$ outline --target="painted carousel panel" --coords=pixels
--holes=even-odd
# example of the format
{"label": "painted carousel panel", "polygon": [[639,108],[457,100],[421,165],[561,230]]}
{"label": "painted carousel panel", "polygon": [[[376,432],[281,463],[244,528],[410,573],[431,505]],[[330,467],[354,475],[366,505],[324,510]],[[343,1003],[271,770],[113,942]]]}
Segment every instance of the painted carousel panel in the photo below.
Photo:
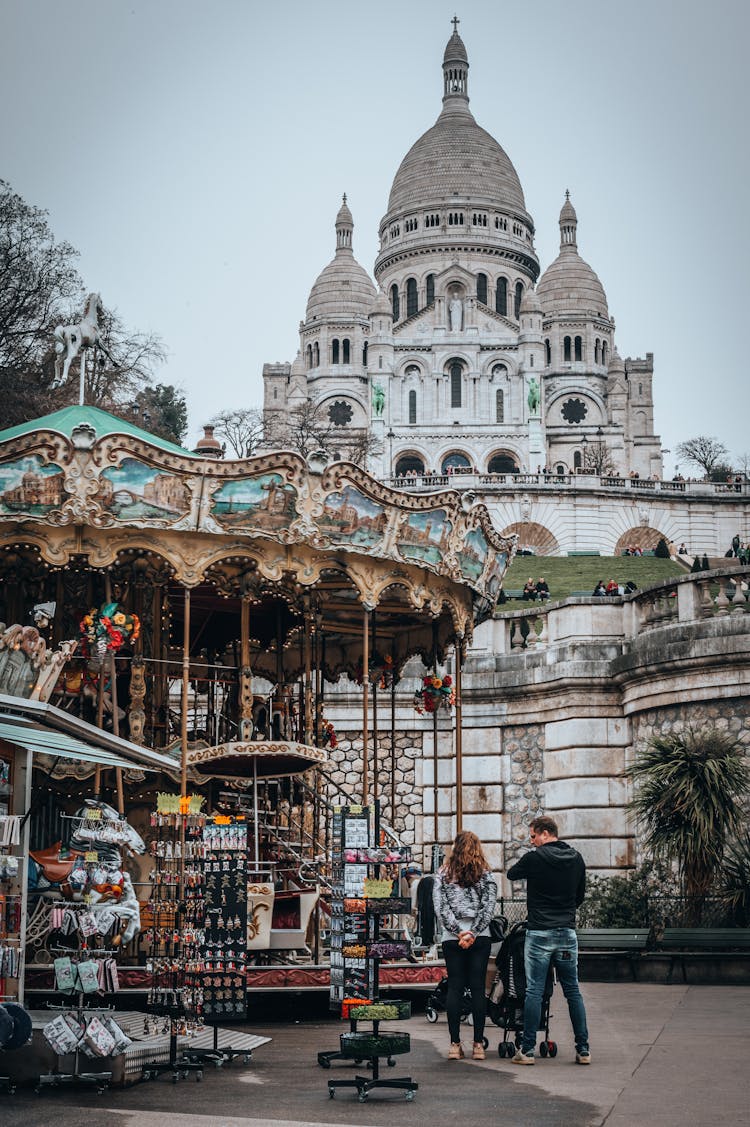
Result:
{"label": "painted carousel panel", "polygon": [[105,469],[101,475],[100,498],[102,506],[110,511],[116,519],[124,522],[156,520],[176,520],[188,513],[190,506],[190,495],[184,480],[179,476],[159,469],[135,458],[125,457],[119,466]]}
{"label": "painted carousel panel", "polygon": [[282,476],[276,473],[267,473],[258,476],[227,481],[214,493],[211,504],[211,513],[220,526],[227,530],[240,531],[252,529],[273,533],[285,530],[296,517],[297,490],[293,486],[284,483]]}
{"label": "painted carousel panel", "polygon": [[325,499],[323,512],[317,523],[322,533],[330,539],[332,543],[345,544],[353,547],[370,549],[381,543],[388,519],[385,507],[368,497],[351,484],[340,491],[329,493]]}
{"label": "painted carousel panel", "polygon": [[68,495],[64,488],[64,473],[61,467],[55,463],[46,464],[40,455],[36,454],[0,464],[0,515],[17,516],[22,513],[32,516],[45,516],[55,508],[59,508]]}
{"label": "painted carousel panel", "polygon": [[398,550],[404,559],[433,567],[437,567],[448,550],[453,526],[445,509],[440,508],[416,513],[410,513],[401,528],[398,543]]}

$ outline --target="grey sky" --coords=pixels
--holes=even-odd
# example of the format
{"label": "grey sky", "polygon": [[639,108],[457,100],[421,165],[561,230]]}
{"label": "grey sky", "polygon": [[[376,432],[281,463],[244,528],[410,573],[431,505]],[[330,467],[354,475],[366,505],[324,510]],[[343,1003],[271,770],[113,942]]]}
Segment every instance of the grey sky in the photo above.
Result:
{"label": "grey sky", "polygon": [[[262,403],[262,362],[293,359],[310,286],[335,250],[333,222],[345,190],[355,220],[354,255],[371,273],[391,182],[403,155],[440,112],[442,58],[455,5],[438,0],[382,0],[378,3],[230,0],[0,0],[0,174],[28,201],[48,210],[54,234],[79,248],[81,275],[133,328],[158,330],[171,354],[158,379],[183,387],[190,407],[191,443],[215,410]],[[469,90],[474,117],[504,146],[518,172],[536,228],[536,249],[544,269],[559,251],[558,215],[567,187],[577,210],[579,251],[597,272],[606,290],[621,356],[655,353],[655,425],[667,447],[700,432],[720,437],[736,456],[750,451],[741,356],[750,238],[744,187],[749,174],[746,63],[750,10],[745,0],[567,0],[464,0],[456,9],[470,61]]]}

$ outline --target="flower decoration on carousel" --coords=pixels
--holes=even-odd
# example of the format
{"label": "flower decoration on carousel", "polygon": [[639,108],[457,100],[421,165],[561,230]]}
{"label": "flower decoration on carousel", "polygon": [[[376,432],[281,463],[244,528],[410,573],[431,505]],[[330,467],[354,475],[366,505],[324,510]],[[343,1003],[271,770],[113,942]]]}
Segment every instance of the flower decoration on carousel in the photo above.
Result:
{"label": "flower decoration on carousel", "polygon": [[[368,664],[368,681],[379,688],[389,688],[393,682],[394,670],[393,658],[391,654],[382,655],[374,650]],[[363,662],[359,657],[356,667],[354,677],[356,684],[362,686],[364,678]]]}
{"label": "flower decoration on carousel", "polygon": [[138,616],[121,610],[117,602],[103,604],[98,611],[94,608],[81,620],[80,627],[82,652],[85,657],[102,659],[108,652],[117,653],[126,642],[137,640],[140,633],[140,622]]}
{"label": "flower decoration on carousel", "polygon": [[337,747],[337,735],[334,726],[332,722],[324,719],[322,723],[322,730],[321,737],[323,746],[333,749]]}
{"label": "flower decoration on carousel", "polygon": [[428,674],[423,678],[421,687],[415,692],[414,701],[415,710],[421,715],[426,713],[431,714],[437,712],[442,708],[449,709],[455,704],[455,694],[452,677],[448,674],[442,677],[432,674]]}

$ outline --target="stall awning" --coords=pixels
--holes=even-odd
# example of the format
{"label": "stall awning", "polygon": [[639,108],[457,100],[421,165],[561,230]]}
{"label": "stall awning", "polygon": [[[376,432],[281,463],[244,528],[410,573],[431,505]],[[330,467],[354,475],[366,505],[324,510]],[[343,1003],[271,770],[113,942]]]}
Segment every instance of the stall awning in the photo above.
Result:
{"label": "stall awning", "polygon": [[[128,769],[136,765],[133,762],[100,748],[96,748],[63,733],[35,726],[24,719],[7,717],[0,718],[0,738],[38,753],[46,754],[51,756],[96,763],[104,767],[118,767]],[[137,764],[141,770],[148,769],[142,764]]]}

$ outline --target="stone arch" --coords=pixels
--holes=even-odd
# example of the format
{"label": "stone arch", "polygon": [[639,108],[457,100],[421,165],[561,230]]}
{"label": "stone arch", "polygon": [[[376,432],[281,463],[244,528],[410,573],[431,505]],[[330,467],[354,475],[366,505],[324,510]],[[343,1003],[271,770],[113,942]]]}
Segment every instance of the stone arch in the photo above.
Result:
{"label": "stone arch", "polygon": [[406,451],[398,455],[395,466],[395,470],[396,476],[405,476],[409,474],[423,475],[425,471],[425,462],[421,455],[412,451]]}
{"label": "stone arch", "polygon": [[450,472],[471,472],[473,465],[472,461],[468,455],[462,450],[451,450],[441,458],[440,471],[443,474],[447,474],[451,466]]}
{"label": "stone arch", "polygon": [[620,536],[615,545],[615,554],[619,555],[631,546],[635,546],[644,551],[654,551],[660,539],[664,539],[668,545],[671,538],[659,530],[648,525],[643,525],[631,528]]}
{"label": "stone arch", "polygon": [[517,455],[510,451],[504,450],[492,452],[488,460],[487,467],[487,473],[494,474],[519,473],[520,469]]}
{"label": "stone arch", "polygon": [[518,535],[518,550],[528,550],[539,556],[552,556],[561,554],[559,544],[553,534],[545,527],[535,522],[527,521],[512,524],[503,529],[501,536],[505,537],[514,534]]}

